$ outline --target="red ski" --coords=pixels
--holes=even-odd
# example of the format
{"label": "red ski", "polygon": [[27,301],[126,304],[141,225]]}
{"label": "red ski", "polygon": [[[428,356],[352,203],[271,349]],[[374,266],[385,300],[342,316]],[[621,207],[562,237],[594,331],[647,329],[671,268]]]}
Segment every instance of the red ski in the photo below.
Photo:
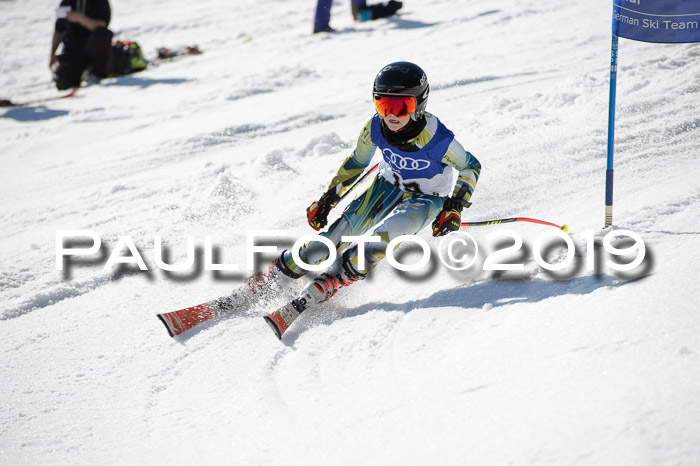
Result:
{"label": "red ski", "polygon": [[[258,273],[245,279],[244,283],[235,291],[231,294],[220,298],[191,307],[167,313],[157,314],[158,318],[163,322],[171,337],[178,335],[204,322],[224,314],[246,310],[255,302],[263,297],[271,282],[274,278],[275,273],[271,271],[267,273]],[[270,266],[270,270],[274,268],[274,263]]]}
{"label": "red ski", "polygon": [[156,315],[163,322],[171,337],[178,335],[206,321],[214,318],[224,313],[230,312],[234,309],[232,296],[226,296],[215,300],[180,310]]}
{"label": "red ski", "polygon": [[56,96],[52,96],[19,103],[13,102],[8,99],[0,99],[0,107],[21,107],[56,100],[73,97],[78,93],[79,87],[75,87],[70,93]]}

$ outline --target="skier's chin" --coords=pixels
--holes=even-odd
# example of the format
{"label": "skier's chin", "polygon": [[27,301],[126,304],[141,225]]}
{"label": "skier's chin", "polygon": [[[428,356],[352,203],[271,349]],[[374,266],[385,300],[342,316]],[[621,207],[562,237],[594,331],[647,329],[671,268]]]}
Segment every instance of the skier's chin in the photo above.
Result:
{"label": "skier's chin", "polygon": [[396,132],[403,128],[406,124],[408,122],[397,119],[391,119],[385,118],[384,120],[386,125],[391,131]]}

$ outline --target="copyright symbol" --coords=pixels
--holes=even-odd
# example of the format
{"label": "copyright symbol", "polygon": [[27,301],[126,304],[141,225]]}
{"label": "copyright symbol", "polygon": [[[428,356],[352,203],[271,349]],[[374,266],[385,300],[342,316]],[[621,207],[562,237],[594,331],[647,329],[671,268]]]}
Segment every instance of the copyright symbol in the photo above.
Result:
{"label": "copyright symbol", "polygon": [[[478,246],[475,239],[468,233],[458,231],[456,232],[451,232],[440,241],[438,252],[439,259],[444,265],[452,270],[465,270],[473,265],[478,255]],[[450,262],[448,263],[444,257],[445,251]],[[458,266],[452,264],[460,264]],[[456,256],[455,252],[459,253]]]}

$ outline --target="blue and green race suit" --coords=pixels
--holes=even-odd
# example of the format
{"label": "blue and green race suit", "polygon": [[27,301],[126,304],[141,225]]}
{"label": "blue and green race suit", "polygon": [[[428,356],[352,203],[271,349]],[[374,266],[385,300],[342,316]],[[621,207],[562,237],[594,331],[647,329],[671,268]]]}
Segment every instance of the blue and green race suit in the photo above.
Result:
{"label": "blue and green race suit", "polygon": [[[339,197],[351,186],[368,166],[378,147],[382,156],[379,166],[379,172],[369,188],[349,204],[340,217],[322,235],[330,239],[341,253],[350,247],[348,256],[358,271],[364,273],[374,268],[385,255],[388,243],[398,236],[415,234],[431,223],[441,210],[446,198],[451,196],[466,202],[470,201],[481,171],[480,162],[456,140],[453,133],[448,129],[432,114],[426,113],[426,127],[410,142],[418,151],[403,151],[389,144],[383,136],[380,127],[381,119],[377,114],[364,125],[353,152],[343,163],[329,185],[329,190],[334,190]],[[305,244],[299,251],[300,257],[308,264],[317,264],[328,258],[328,250],[324,244],[316,241]],[[341,242],[341,236],[360,236],[373,229],[372,235],[380,237],[380,241],[366,244],[364,254],[364,267],[359,267],[358,246]],[[302,275],[306,272],[292,260],[291,253],[287,252],[283,258],[291,271]]]}

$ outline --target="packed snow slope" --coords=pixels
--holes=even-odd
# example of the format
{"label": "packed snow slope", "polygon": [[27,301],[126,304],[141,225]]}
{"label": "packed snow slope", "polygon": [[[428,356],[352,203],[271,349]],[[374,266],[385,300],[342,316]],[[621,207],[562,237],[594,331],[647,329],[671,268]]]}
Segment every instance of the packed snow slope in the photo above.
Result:
{"label": "packed snow slope", "polygon": [[[585,231],[602,238],[610,40],[611,2],[536,0],[407,1],[398,18],[353,24],[347,1],[335,1],[331,23],[337,34],[311,35],[315,1],[112,0],[115,38],[137,40],[151,58],[156,47],[197,43],[205,52],[82,89],[74,98],[0,112],[0,464],[374,464],[477,464],[700,465],[700,318],[698,305],[700,178],[700,45],[657,45],[621,40],[616,133],[615,225],[641,235],[648,251],[645,261],[631,273],[617,276],[600,253],[595,271],[588,270]],[[286,245],[313,232],[305,222],[305,208],[321,195],[373,112],[371,85],[381,66],[401,59],[421,64],[432,86],[429,108],[484,165],[466,222],[522,215],[567,224],[578,249],[574,264],[561,274],[548,274],[533,260],[533,244],[550,228],[520,223],[507,226],[526,242],[514,259],[526,264],[522,272],[486,273],[478,265],[458,274],[440,264],[407,277],[383,263],[369,279],[341,292],[321,311],[305,313],[279,342],[259,317],[281,303],[272,302],[171,339],[155,315],[223,296],[239,285],[244,274],[191,271],[169,276],[154,267],[153,236],[161,234],[174,262],[184,262],[188,235],[200,245],[211,234],[223,261],[245,265],[247,231],[264,229],[287,230]],[[49,87],[48,56],[56,0],[7,0],[0,2],[0,95],[20,100],[57,93]],[[55,231],[89,229],[101,235],[103,251],[64,272],[56,270]],[[103,264],[121,236],[131,236],[149,265],[150,272],[103,270]],[[466,228],[486,254],[503,242],[504,226]],[[556,247],[549,261],[563,260],[566,249]],[[436,249],[438,244],[427,231],[420,235]]]}

